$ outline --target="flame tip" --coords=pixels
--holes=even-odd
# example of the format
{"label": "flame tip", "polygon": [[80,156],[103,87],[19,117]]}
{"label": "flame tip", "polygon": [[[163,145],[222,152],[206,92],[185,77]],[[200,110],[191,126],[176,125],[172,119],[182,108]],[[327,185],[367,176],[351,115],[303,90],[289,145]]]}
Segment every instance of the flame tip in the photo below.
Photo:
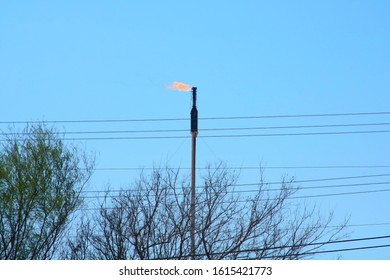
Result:
{"label": "flame tip", "polygon": [[172,83],[172,85],[168,86],[165,87],[169,90],[189,91],[191,91],[191,86],[188,85],[180,82],[175,81],[175,82]]}

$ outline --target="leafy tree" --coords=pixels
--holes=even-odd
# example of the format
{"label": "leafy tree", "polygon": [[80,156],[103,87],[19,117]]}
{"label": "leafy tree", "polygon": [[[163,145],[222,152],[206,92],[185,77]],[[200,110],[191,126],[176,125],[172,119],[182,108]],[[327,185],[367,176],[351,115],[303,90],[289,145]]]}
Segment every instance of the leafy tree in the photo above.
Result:
{"label": "leafy tree", "polygon": [[19,133],[2,133],[2,144],[0,152],[0,259],[49,259],[53,257],[62,239],[73,214],[82,203],[80,193],[91,175],[93,160],[84,153],[79,153],[78,148],[66,146],[57,133],[41,124],[28,127]]}
{"label": "leafy tree", "polygon": [[196,213],[196,254],[192,256],[191,245],[191,216],[190,206],[191,190],[188,178],[179,180],[179,170],[166,169],[166,170],[157,169],[149,176],[141,175],[130,190],[124,190],[118,195],[108,192],[98,214],[84,219],[76,237],[68,239],[67,247],[62,256],[67,259],[202,259],[300,259],[314,254],[327,242],[340,239],[345,223],[335,227],[329,227],[333,220],[332,212],[323,216],[316,208],[293,203],[289,198],[299,190],[291,179],[285,178],[278,189],[272,189],[260,178],[255,194],[247,195],[234,187],[239,177],[220,163],[214,168],[209,168],[203,179],[202,188],[197,188]]}

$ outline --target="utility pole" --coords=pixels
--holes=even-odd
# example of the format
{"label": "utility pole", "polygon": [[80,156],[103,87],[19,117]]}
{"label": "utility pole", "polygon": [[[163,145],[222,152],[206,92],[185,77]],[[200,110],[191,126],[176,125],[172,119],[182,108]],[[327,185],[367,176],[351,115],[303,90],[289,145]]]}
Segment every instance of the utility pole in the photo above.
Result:
{"label": "utility pole", "polygon": [[192,146],[192,163],[191,168],[192,166],[191,183],[191,239],[191,255],[194,261],[196,253],[195,242],[195,216],[196,190],[195,186],[196,166],[196,139],[198,132],[198,113],[196,105],[196,100],[197,88],[192,86],[193,105],[191,111],[191,124]]}

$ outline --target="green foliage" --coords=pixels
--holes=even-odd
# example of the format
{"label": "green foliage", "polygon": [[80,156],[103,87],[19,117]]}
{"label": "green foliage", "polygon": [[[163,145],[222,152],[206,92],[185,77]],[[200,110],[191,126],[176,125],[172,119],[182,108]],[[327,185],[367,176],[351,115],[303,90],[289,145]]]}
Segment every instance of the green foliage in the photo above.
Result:
{"label": "green foliage", "polygon": [[7,138],[1,139],[3,143],[0,153],[0,259],[47,259],[52,257],[74,212],[81,204],[80,193],[91,174],[93,162],[84,154],[79,154],[77,148],[65,146],[59,135],[42,124],[28,127],[21,133],[5,134]]}

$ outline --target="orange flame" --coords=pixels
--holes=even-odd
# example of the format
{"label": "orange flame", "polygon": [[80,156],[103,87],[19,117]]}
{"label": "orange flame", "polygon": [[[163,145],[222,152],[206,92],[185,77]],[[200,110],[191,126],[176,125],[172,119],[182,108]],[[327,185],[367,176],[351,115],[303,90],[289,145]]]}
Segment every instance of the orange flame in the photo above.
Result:
{"label": "orange flame", "polygon": [[166,86],[167,89],[172,90],[187,91],[191,91],[191,86],[185,84],[180,82],[173,82],[172,85],[168,86]]}

